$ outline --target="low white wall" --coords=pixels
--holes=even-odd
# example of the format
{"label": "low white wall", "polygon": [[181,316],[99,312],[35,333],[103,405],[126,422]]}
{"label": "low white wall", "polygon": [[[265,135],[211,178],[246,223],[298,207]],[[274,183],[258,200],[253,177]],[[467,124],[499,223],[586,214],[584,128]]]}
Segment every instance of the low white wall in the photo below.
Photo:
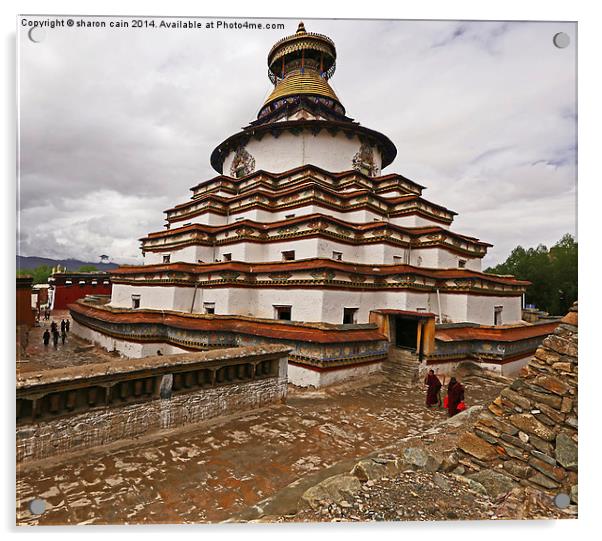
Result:
{"label": "low white wall", "polygon": [[176,346],[160,342],[154,343],[138,343],[114,338],[103,334],[84,325],[80,325],[77,321],[73,321],[71,329],[74,334],[109,351],[117,351],[122,355],[129,358],[140,358],[157,355],[159,351],[164,355],[169,355],[181,353],[187,353],[190,351]]}
{"label": "low white wall", "polygon": [[365,376],[382,370],[382,363],[373,363],[366,365],[320,372],[294,365],[289,363],[288,370],[288,377],[290,383],[299,387],[313,387],[318,388]]}
{"label": "low white wall", "polygon": [[[525,365],[534,357],[531,355],[520,359],[503,364],[483,362],[469,361],[479,366],[483,371],[494,374],[509,377],[516,376]],[[448,362],[429,364],[426,366],[427,370],[433,369],[436,375],[444,375],[448,376],[455,375],[455,372],[459,364],[467,361],[461,361],[459,362]]]}

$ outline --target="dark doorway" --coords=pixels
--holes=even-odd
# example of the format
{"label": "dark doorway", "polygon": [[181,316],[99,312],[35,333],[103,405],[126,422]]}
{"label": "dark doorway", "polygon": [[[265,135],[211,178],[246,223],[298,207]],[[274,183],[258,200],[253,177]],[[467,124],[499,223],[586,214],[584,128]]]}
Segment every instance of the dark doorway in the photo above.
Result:
{"label": "dark doorway", "polygon": [[395,316],[395,328],[396,346],[398,347],[415,350],[417,349],[417,334],[419,319],[414,319],[406,318],[399,316]]}

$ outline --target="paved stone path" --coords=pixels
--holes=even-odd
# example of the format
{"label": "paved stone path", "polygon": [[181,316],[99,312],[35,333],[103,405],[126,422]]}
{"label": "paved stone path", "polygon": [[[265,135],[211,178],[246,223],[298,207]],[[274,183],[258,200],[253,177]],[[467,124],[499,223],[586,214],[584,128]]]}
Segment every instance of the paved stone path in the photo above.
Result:
{"label": "paved stone path", "polygon": [[[125,443],[118,447],[21,467],[17,470],[17,520],[19,524],[189,523],[224,520],[276,492],[297,479],[347,459],[359,457],[408,435],[417,435],[445,417],[445,411],[427,409],[424,405],[424,390],[401,381],[389,381],[381,374],[365,380],[317,391],[291,391],[286,405],[275,406],[206,425]],[[488,402],[496,396],[503,384],[476,377],[464,379],[468,405]],[[38,516],[30,514],[28,505],[32,498],[43,498],[47,503],[46,513]]]}
{"label": "paved stone path", "polygon": [[71,332],[67,333],[67,337],[64,346],[60,339],[56,348],[53,344],[52,337],[48,346],[43,345],[43,334],[46,329],[50,330],[52,321],[56,322],[60,333],[60,323],[62,319],[70,319],[68,310],[60,311],[56,310],[52,312],[50,320],[40,320],[39,326],[33,327],[29,330],[25,352],[19,356],[17,363],[17,373],[23,373],[93,363],[112,361],[116,361],[116,356],[99,347],[93,347],[90,343],[79,338]]}

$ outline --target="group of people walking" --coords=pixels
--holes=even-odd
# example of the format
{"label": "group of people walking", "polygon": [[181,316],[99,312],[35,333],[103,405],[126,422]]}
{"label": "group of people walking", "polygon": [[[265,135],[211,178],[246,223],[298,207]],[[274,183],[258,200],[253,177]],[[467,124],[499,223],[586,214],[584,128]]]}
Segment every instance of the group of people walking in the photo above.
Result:
{"label": "group of people walking", "polygon": [[46,329],[43,335],[43,342],[46,348],[49,344],[52,335],[52,339],[54,347],[57,348],[58,346],[59,338],[62,342],[62,345],[64,345],[70,328],[70,323],[69,319],[62,319],[60,323],[60,334],[58,324],[53,320],[51,324],[50,329]]}
{"label": "group of people walking", "polygon": [[[452,417],[464,409],[464,386],[453,376],[447,386],[447,395],[443,405],[448,411],[448,415]],[[435,374],[434,370],[430,369],[424,381],[427,386],[426,404],[428,408],[436,405],[442,407],[441,394],[442,383]]]}

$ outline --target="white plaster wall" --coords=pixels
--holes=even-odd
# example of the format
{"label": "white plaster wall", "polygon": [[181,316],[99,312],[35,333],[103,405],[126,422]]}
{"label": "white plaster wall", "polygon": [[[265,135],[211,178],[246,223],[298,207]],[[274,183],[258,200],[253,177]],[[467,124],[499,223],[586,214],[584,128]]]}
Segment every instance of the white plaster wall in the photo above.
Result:
{"label": "white plaster wall", "polygon": [[[341,132],[334,137],[324,130],[315,136],[306,130],[296,136],[288,132],[283,132],[276,138],[267,133],[260,141],[253,139],[249,141],[245,148],[255,159],[255,170],[263,170],[274,173],[283,172],[307,164],[311,164],[329,171],[336,172],[351,170],[354,155],[360,150],[360,140],[355,136],[350,140]],[[223,170],[224,174],[230,175],[230,167],[236,153],[232,152],[224,159]],[[378,149],[374,146],[374,155],[376,163],[380,171],[381,165],[381,157]]]}
{"label": "white plaster wall", "polygon": [[[171,251],[170,263],[183,262],[192,263],[196,263],[200,260],[207,263],[214,261],[214,248],[210,246],[190,246],[180,249]],[[157,264],[163,263],[162,257],[163,253],[160,253],[158,259]],[[147,254],[147,257],[151,254]]]}
{"label": "white plaster wall", "polygon": [[144,309],[175,310],[189,312],[195,287],[152,286],[113,284],[110,306],[122,308],[132,308],[132,294],[140,295],[140,308]]}
{"label": "white plaster wall", "polygon": [[404,216],[398,216],[390,218],[388,221],[393,224],[405,227],[419,227],[438,226],[444,229],[450,229],[450,225],[436,221],[430,220],[421,216],[417,215],[406,215]]}
{"label": "white plaster wall", "polygon": [[[508,363],[502,364],[487,362],[478,362],[471,360],[468,362],[473,362],[479,366],[484,372],[508,377],[515,376],[519,373],[522,368],[527,365],[533,356],[527,356],[525,357]],[[445,362],[426,365],[428,370],[433,369],[436,375],[443,375],[449,377],[455,374],[458,365],[467,361]],[[466,401],[468,406],[472,405],[470,397],[468,395]]]}
{"label": "white plaster wall", "polygon": [[253,289],[237,288],[232,288],[228,290],[226,306],[224,313],[227,314],[232,314],[249,316],[253,316],[256,309],[257,290]]}
{"label": "white plaster wall", "polygon": [[323,300],[324,292],[319,290],[267,289],[257,289],[257,303],[256,308],[259,312],[256,316],[264,318],[274,318],[274,310],[273,305],[292,305],[291,316],[292,320],[313,322],[326,321],[321,319],[321,311]]}
{"label": "white plaster wall", "polygon": [[[469,321],[467,313],[467,295],[455,294],[447,294],[441,293],[439,298],[436,293],[430,294],[430,299],[433,309],[432,311],[438,315],[441,314],[444,322],[448,320],[455,323]],[[439,307],[438,301],[440,298],[441,306]]]}
{"label": "white plaster wall", "polygon": [[318,388],[356,378],[362,377],[382,370],[382,363],[373,363],[367,365],[320,372],[315,371],[291,364],[288,365],[288,374],[289,382],[300,387],[313,387]]}
{"label": "white plaster wall", "polygon": [[176,287],[174,293],[173,310],[187,313],[191,313],[194,308],[192,304],[194,299],[196,306],[196,296],[199,296],[199,292],[198,289],[195,297],[194,291],[194,287]]}
{"label": "white plaster wall", "polygon": [[370,309],[381,300],[384,296],[383,292],[370,292],[335,290],[324,291],[323,304],[321,312],[322,321],[329,323],[342,324],[343,320],[343,308],[358,308],[357,317],[357,323],[367,323]]}
{"label": "white plaster wall", "polygon": [[[481,259],[477,258],[470,258],[466,256],[460,256],[450,251],[438,248],[434,250],[424,250],[419,252],[426,252],[426,254],[421,254],[424,258],[429,257],[435,259],[434,267],[450,269],[459,268],[459,260],[461,259],[466,261],[465,268],[470,270],[481,271]],[[428,266],[430,265],[423,264],[423,266]]]}
{"label": "white plaster wall", "polygon": [[[521,322],[521,297],[499,297],[440,293],[441,309],[439,308],[437,294],[406,291],[372,291],[263,288],[217,288],[197,289],[193,312],[204,313],[204,303],[214,303],[216,315],[241,315],[274,319],[274,305],[292,305],[292,319],[296,321],[321,322],[342,324],[343,308],[358,308],[357,323],[368,323],[370,311],[377,309],[422,310],[442,315],[444,321],[458,322],[471,322],[486,325],[493,325],[494,306],[503,305],[503,325]],[[162,309],[190,312],[193,300],[194,288],[152,286],[128,286],[114,284],[111,306],[131,308],[131,294],[140,294],[141,308]]]}
{"label": "white plaster wall", "polygon": [[467,321],[475,322],[486,325],[494,325],[494,306],[503,306],[502,317],[502,324],[509,324],[518,323],[522,320],[521,300],[521,296],[513,297],[475,296],[469,296],[466,302],[467,306]]}

